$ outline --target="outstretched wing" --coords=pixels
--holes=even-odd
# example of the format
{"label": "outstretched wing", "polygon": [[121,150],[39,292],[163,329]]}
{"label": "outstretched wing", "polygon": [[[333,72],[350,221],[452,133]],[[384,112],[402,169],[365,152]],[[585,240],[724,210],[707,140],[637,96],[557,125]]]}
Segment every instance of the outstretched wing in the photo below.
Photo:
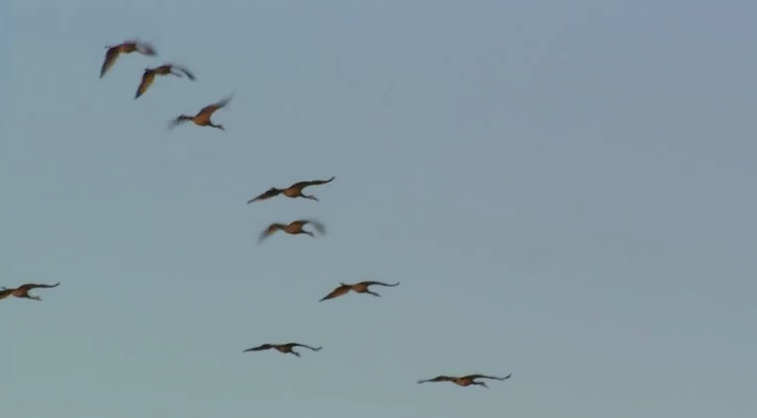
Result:
{"label": "outstretched wing", "polygon": [[6,289],[8,288],[0,290],[0,300],[1,300],[10,296],[12,296],[11,295],[15,289]]}
{"label": "outstretched wing", "polygon": [[113,46],[109,47],[106,53],[104,61],[101,68],[100,77],[101,79],[106,74],[116,61],[120,53],[119,46]]}
{"label": "outstretched wing", "polygon": [[216,103],[207,106],[200,110],[199,115],[207,115],[208,117],[214,113],[217,110],[224,107],[228,104],[232,97],[231,94],[230,96]]}
{"label": "outstretched wing", "polygon": [[143,41],[135,41],[135,47],[137,51],[144,55],[150,56],[154,56],[158,54],[157,53],[153,45],[147,42]]}
{"label": "outstretched wing", "polygon": [[189,79],[193,81],[195,80],[195,76],[185,67],[179,65],[173,64],[172,63],[172,68],[179,71],[179,73],[173,73],[180,76],[182,75],[180,73],[182,73],[186,75]]}
{"label": "outstretched wing", "polygon": [[313,347],[308,345],[297,343],[289,343],[285,345],[287,345],[293,347],[301,347],[309,349],[313,351],[318,351],[322,349],[324,347]]}
{"label": "outstretched wing", "polygon": [[57,283],[53,285],[41,284],[35,284],[31,283],[22,285],[17,288],[19,289],[30,290],[36,288],[52,288],[56,287],[60,285],[60,282]]}
{"label": "outstretched wing", "polygon": [[373,285],[377,285],[389,287],[394,287],[399,285],[401,283],[399,282],[398,282],[394,284],[388,284],[383,282],[373,281],[365,281],[360,283],[361,284],[369,286]]}
{"label": "outstretched wing", "polygon": [[302,220],[297,220],[291,223],[298,223],[303,225],[303,226],[307,224],[312,224],[317,231],[322,234],[325,234],[326,230],[325,225],[318,221],[310,219],[300,219]]}
{"label": "outstretched wing", "polygon": [[281,190],[274,188],[270,188],[270,189],[254,198],[249,200],[246,204],[250,204],[256,201],[258,201],[268,199],[276,196],[281,193]]}
{"label": "outstretched wing", "polygon": [[281,224],[276,223],[272,224],[268,227],[260,234],[259,238],[258,243],[262,242],[263,240],[273,234],[279,229],[284,226]]}
{"label": "outstretched wing", "polygon": [[300,189],[301,189],[306,187],[325,184],[330,182],[334,180],[336,176],[331,176],[333,177],[327,180],[320,180],[304,181],[298,182],[289,187],[291,188]]}
{"label": "outstretched wing", "polygon": [[420,384],[428,382],[440,382],[451,381],[455,379],[456,378],[448,376],[442,375],[441,375],[434,378],[422,380],[418,380],[417,383]]}
{"label": "outstretched wing", "polygon": [[135,99],[139,98],[151,85],[155,79],[155,71],[146,71],[143,75],[135,96]]}
{"label": "outstretched wing", "polygon": [[243,352],[261,351],[266,350],[267,350],[273,347],[273,345],[271,344],[262,344],[262,345],[244,350]]}
{"label": "outstretched wing", "polygon": [[462,377],[465,379],[472,379],[470,380],[479,379],[487,379],[500,380],[504,380],[509,379],[512,375],[512,373],[504,377],[499,377],[486,375],[478,374],[469,375]]}
{"label": "outstretched wing", "polygon": [[345,295],[346,294],[350,291],[351,287],[352,286],[346,285],[341,285],[328,294],[319,301],[323,301]]}

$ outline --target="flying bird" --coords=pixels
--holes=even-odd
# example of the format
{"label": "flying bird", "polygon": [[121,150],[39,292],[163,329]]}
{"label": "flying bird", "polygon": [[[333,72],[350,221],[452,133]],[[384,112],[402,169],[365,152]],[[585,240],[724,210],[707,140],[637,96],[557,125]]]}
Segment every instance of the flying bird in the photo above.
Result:
{"label": "flying bird", "polygon": [[339,297],[344,295],[352,291],[356,293],[365,293],[370,294],[376,297],[381,297],[378,293],[369,290],[369,286],[376,285],[391,287],[395,287],[401,283],[390,284],[374,281],[364,281],[354,284],[350,284],[340,283],[342,284],[320,300],[323,301]]}
{"label": "flying bird", "polygon": [[106,74],[116,61],[120,54],[124,53],[125,54],[135,52],[135,51],[147,56],[153,56],[157,55],[155,48],[149,43],[137,39],[133,40],[128,40],[118,45],[112,46],[105,46],[107,49],[106,56],[101,68],[100,77],[101,79]]}
{"label": "flying bird", "polygon": [[452,376],[441,375],[431,379],[420,380],[416,383],[420,384],[428,382],[451,382],[457,385],[464,387],[472,385],[479,385],[488,388],[485,382],[476,381],[475,379],[484,379],[505,380],[511,378],[512,374],[512,373],[504,377],[498,377],[479,374],[475,374],[458,377]]}
{"label": "flying bird", "polygon": [[244,350],[243,352],[262,351],[271,349],[275,349],[282,353],[288,354],[292,354],[298,357],[301,357],[299,353],[293,350],[296,347],[301,347],[309,349],[316,352],[322,349],[322,347],[313,347],[306,345],[292,342],[284,344],[262,344],[262,345]]}
{"label": "flying bird", "polygon": [[215,124],[211,121],[211,117],[214,112],[226,106],[232,98],[231,94],[230,96],[216,103],[207,106],[202,109],[194,116],[181,115],[175,118],[168,127],[171,128],[183,122],[190,121],[199,126],[208,126],[224,130],[224,127],[220,124]]}
{"label": "flying bird", "polygon": [[315,237],[314,233],[303,229],[304,226],[311,223],[320,234],[325,234],[325,226],[320,222],[313,220],[307,220],[303,219],[294,221],[289,224],[274,223],[268,226],[260,235],[258,243],[262,242],[266,238],[273,234],[278,230],[281,230],[289,234],[297,235],[298,234],[306,234]]}
{"label": "flying bird", "polygon": [[24,298],[38,301],[42,301],[41,297],[29,295],[29,291],[36,288],[54,288],[61,284],[59,282],[53,285],[41,284],[25,284],[16,288],[12,288],[0,287],[0,300],[12,296],[20,298]]}
{"label": "flying bird", "polygon": [[318,199],[312,195],[306,195],[302,193],[303,189],[310,186],[320,185],[328,183],[334,180],[336,176],[332,176],[330,179],[326,180],[301,181],[294,184],[285,189],[280,189],[272,187],[265,192],[248,201],[247,205],[257,201],[269,199],[283,193],[286,197],[294,198],[300,197],[318,201]]}
{"label": "flying bird", "polygon": [[189,70],[184,67],[174,64],[165,64],[155,68],[145,68],[141,81],[136,92],[135,99],[139,98],[151,86],[155,79],[156,75],[167,75],[171,74],[182,78],[185,74],[188,79],[194,81],[195,77]]}

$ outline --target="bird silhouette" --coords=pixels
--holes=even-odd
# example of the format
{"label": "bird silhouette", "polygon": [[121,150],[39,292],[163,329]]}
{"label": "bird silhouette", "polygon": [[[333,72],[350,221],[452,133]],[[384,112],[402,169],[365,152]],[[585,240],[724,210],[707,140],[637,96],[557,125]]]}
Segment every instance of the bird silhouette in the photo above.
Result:
{"label": "bird silhouette", "polygon": [[151,86],[155,79],[156,75],[167,75],[171,74],[182,78],[185,74],[189,80],[195,80],[195,76],[186,68],[175,64],[165,64],[155,68],[145,68],[141,81],[136,92],[135,99],[139,98]]}
{"label": "bird silhouette", "polygon": [[476,381],[475,379],[484,379],[505,380],[511,378],[512,373],[504,377],[498,377],[479,374],[475,374],[458,377],[454,376],[441,375],[430,379],[420,380],[416,383],[420,384],[428,382],[451,382],[457,385],[464,387],[472,385],[477,385],[488,388],[485,382]]}
{"label": "bird silhouette", "polygon": [[222,124],[215,124],[211,121],[211,117],[215,111],[224,107],[228,104],[232,97],[230,94],[230,96],[216,103],[207,106],[203,108],[194,116],[180,115],[173,120],[168,128],[172,128],[179,124],[187,121],[191,121],[199,126],[208,126],[224,130],[225,130]]}
{"label": "bird silhouette", "polygon": [[155,48],[149,43],[136,39],[124,41],[120,44],[113,46],[106,46],[107,50],[104,61],[101,68],[100,77],[101,79],[106,74],[115,63],[120,54],[127,54],[135,51],[147,56],[153,56],[157,55]]}
{"label": "bird silhouette", "polygon": [[244,350],[243,352],[263,351],[265,350],[274,349],[282,353],[288,354],[292,354],[298,357],[301,357],[299,353],[293,350],[296,347],[301,347],[309,349],[316,352],[321,350],[324,347],[314,347],[297,343],[291,342],[284,344],[262,344],[262,345]]}
{"label": "bird silhouette", "polygon": [[314,233],[303,229],[304,226],[308,224],[312,224],[320,234],[325,234],[325,226],[321,223],[317,221],[304,219],[294,221],[289,224],[273,223],[266,228],[260,235],[258,242],[259,243],[277,231],[281,230],[289,234],[297,235],[298,234],[305,234],[314,237]]}
{"label": "bird silhouette", "polygon": [[295,198],[300,197],[318,201],[316,197],[312,195],[306,195],[302,193],[303,189],[310,186],[320,185],[328,183],[334,180],[335,176],[327,180],[300,181],[294,184],[285,189],[280,189],[273,187],[254,198],[250,199],[246,204],[250,204],[256,201],[266,200],[281,194],[291,198]]}
{"label": "bird silhouette", "polygon": [[60,282],[53,285],[41,284],[25,284],[15,288],[0,287],[0,300],[12,296],[20,298],[24,298],[38,301],[42,301],[41,297],[37,296],[33,296],[29,294],[29,291],[36,288],[53,288],[59,286]]}
{"label": "bird silhouette", "polygon": [[368,289],[370,286],[375,285],[390,287],[394,287],[400,284],[400,282],[393,284],[389,284],[376,281],[365,281],[353,284],[348,284],[342,283],[330,293],[319,300],[324,301],[342,296],[352,291],[356,293],[365,293],[370,294],[376,297],[380,297],[381,295]]}

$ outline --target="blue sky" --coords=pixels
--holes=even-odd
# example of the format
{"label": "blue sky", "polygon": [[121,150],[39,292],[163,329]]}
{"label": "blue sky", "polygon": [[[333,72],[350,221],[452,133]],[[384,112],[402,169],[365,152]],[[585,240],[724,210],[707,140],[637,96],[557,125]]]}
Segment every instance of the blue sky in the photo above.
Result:
{"label": "blue sky", "polygon": [[[757,243],[757,147],[754,111],[757,106],[757,4],[749,1],[345,1],[31,1],[8,0],[0,3],[0,237],[0,285],[62,281],[59,288],[39,291],[44,303],[9,298],[0,302],[0,400],[3,418],[246,417],[250,416],[409,417],[509,416],[528,417],[744,417],[757,416],[756,307]],[[321,202],[280,198],[247,206],[245,201],[268,188],[334,175],[334,183],[311,189]],[[165,124],[177,114],[191,113],[234,92],[233,102],[213,117],[227,132],[187,125],[166,133]],[[320,219],[330,229],[325,237],[275,235],[259,246],[256,237],[266,225],[306,217]],[[135,36],[154,42],[160,56],[124,55],[103,79],[98,78],[105,47]],[[173,61],[186,65],[198,79],[159,78],[141,99],[132,99],[143,68]],[[418,379],[444,374],[511,373],[513,378],[486,388],[414,383]],[[366,280],[401,281],[400,287],[381,289],[382,299],[357,294],[318,304],[337,283]],[[287,341],[325,346],[298,358],[273,353],[241,353],[255,344]]]}

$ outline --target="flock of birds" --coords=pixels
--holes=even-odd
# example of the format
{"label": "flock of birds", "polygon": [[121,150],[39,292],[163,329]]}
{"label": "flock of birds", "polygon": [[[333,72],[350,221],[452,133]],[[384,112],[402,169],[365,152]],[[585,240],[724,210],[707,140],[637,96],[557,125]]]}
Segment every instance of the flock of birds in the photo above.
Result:
{"label": "flock of birds", "polygon": [[[137,39],[126,41],[114,46],[106,46],[107,52],[100,73],[100,79],[111,69],[120,55],[137,52],[147,56],[157,56],[155,48],[146,42]],[[335,180],[334,176],[326,180],[300,181],[284,189],[273,187],[248,201],[247,204],[269,199],[281,195],[291,198],[302,198],[318,201],[315,196],[303,194],[303,190],[308,187],[326,184]],[[186,76],[189,80],[195,80],[195,76],[188,69],[176,64],[165,64],[158,67],[145,69],[135,95],[135,100],[143,95],[153,83],[157,75],[174,75],[180,77]],[[291,235],[305,234],[314,237],[314,233],[303,228],[308,224],[312,225],[319,234],[326,234],[325,226],[317,220],[309,219],[299,219],[288,224],[278,223],[271,223],[260,235],[258,243],[280,230]],[[199,126],[207,126],[223,130],[222,124],[215,124],[210,120],[213,113],[229,103],[231,96],[207,106],[193,116],[180,115],[171,121],[169,128],[189,120]],[[342,283],[319,301],[321,302],[340,297],[352,292],[380,297],[379,293],[370,290],[370,286],[397,287],[399,282],[391,284],[375,281],[364,281],[351,284]],[[419,384],[429,382],[450,382],[463,387],[474,385],[488,388],[487,383],[478,379],[505,380],[511,378],[512,373],[502,377],[480,374],[473,374],[461,376],[440,375],[433,378],[418,380]],[[10,297],[23,298],[31,300],[42,301],[41,297],[30,295],[30,291],[38,288],[45,289],[54,288],[60,285],[60,281],[54,285],[29,283],[13,288],[0,287],[0,300]],[[267,343],[244,350],[244,352],[256,352],[274,349],[281,353],[302,356],[294,348],[301,347],[317,352],[323,348],[293,342],[277,344]]]}

